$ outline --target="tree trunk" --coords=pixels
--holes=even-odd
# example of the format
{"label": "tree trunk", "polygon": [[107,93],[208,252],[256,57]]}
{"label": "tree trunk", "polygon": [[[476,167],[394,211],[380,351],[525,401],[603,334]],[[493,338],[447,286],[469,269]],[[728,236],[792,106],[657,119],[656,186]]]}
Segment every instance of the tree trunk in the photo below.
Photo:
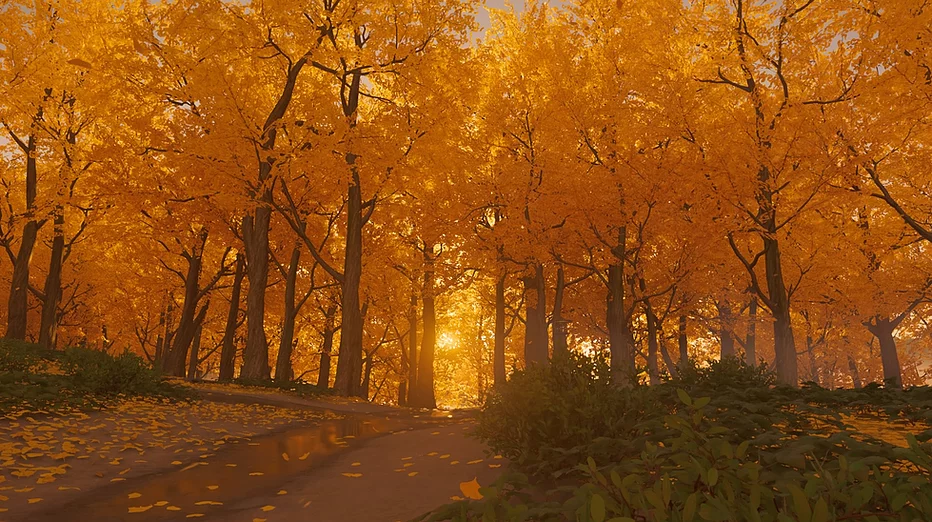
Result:
{"label": "tree trunk", "polygon": [[667,370],[672,377],[678,377],[678,371],[677,367],[669,353],[666,347],[664,342],[660,342],[659,345],[660,352]]}
{"label": "tree trunk", "polygon": [[279,382],[289,382],[293,376],[291,360],[294,343],[295,323],[297,312],[295,308],[295,299],[297,274],[300,257],[300,247],[296,245],[293,250],[286,279],[284,319],[276,365],[275,379]]}
{"label": "tree trunk", "polygon": [[360,181],[355,165],[355,155],[349,153],[346,160],[353,171],[353,182],[349,187],[347,207],[347,232],[344,265],[344,276],[342,298],[342,327],[336,375],[335,388],[342,396],[358,396],[361,376],[363,323],[360,308],[359,290],[362,267],[362,232],[363,222]]}
{"label": "tree trunk", "polygon": [[242,225],[249,285],[247,296],[247,336],[240,376],[245,379],[258,380],[268,380],[270,376],[268,345],[264,326],[265,295],[268,282],[269,242],[269,231],[271,210],[268,204],[272,195],[267,190],[253,215],[244,217]]}
{"label": "tree trunk", "polygon": [[47,276],[43,293],[44,297],[39,337],[39,344],[48,349],[54,349],[57,341],[57,330],[59,319],[59,306],[62,294],[61,283],[64,252],[64,208],[58,205],[54,213],[54,232],[49,269]]}
{"label": "tree trunk", "polygon": [[883,318],[877,317],[872,323],[868,324],[868,330],[879,340],[885,386],[893,388],[902,388],[902,373],[897,351],[896,342],[893,334],[896,327],[893,321],[888,318]]}
{"label": "tree trunk", "polygon": [[626,315],[624,301],[624,265],[626,254],[626,227],[619,227],[617,244],[613,251],[616,261],[608,270],[607,319],[611,358],[611,368],[612,376],[616,383],[622,386],[628,386],[636,383],[635,354],[632,338]]}
{"label": "tree trunk", "polygon": [[408,359],[409,360],[408,391],[409,395],[413,393],[416,388],[418,370],[417,329],[418,325],[417,316],[417,296],[413,291],[410,299],[409,318],[409,329],[410,331]]}
{"label": "tree trunk", "polygon": [[165,362],[173,340],[175,332],[173,328],[175,305],[174,296],[169,293],[165,314],[165,321],[162,350],[160,355],[156,359],[154,367],[157,372],[163,372],[165,367]]}
{"label": "tree trunk", "polygon": [[317,386],[320,389],[325,390],[329,388],[329,381],[331,369],[331,355],[333,344],[333,339],[336,331],[335,324],[336,306],[330,306],[325,313],[325,326],[323,334],[323,342],[321,352],[321,358]]}
{"label": "tree trunk", "polygon": [[224,381],[228,381],[234,378],[236,348],[235,343],[235,337],[238,321],[240,306],[241,290],[244,273],[245,258],[242,254],[238,254],[236,260],[236,265],[229,309],[224,334],[221,351],[219,374],[219,380]]}
{"label": "tree trunk", "polygon": [[688,346],[687,327],[687,317],[684,313],[679,316],[678,327],[678,338],[679,360],[679,365],[684,368],[689,362]]}
{"label": "tree trunk", "polygon": [[534,264],[534,274],[523,279],[525,292],[530,292],[531,298],[527,300],[526,310],[525,363],[528,368],[534,364],[548,364],[548,330],[546,320],[546,291],[542,264]]}
{"label": "tree trunk", "polygon": [[369,399],[369,394],[371,378],[372,362],[372,354],[367,354],[364,360],[364,366],[362,383],[360,389],[360,396],[368,401]]}
{"label": "tree trunk", "polygon": [[660,384],[658,356],[658,328],[657,319],[648,303],[646,307],[648,335],[648,351],[647,358],[649,381],[650,385],[656,385]]}
{"label": "tree trunk", "polygon": [[745,351],[746,363],[750,366],[757,366],[756,343],[756,328],[758,305],[757,297],[751,299],[749,306],[749,320],[747,334],[746,332]]}
{"label": "tree trunk", "polygon": [[[426,263],[422,299],[423,310],[422,314],[423,326],[423,332],[416,386],[413,390],[413,395],[409,402],[412,406],[431,409],[436,408],[434,389],[433,367],[436,338],[436,315],[434,299],[434,282],[433,259],[425,245],[425,259]],[[428,250],[432,253],[433,247]]]}
{"label": "tree trunk", "polygon": [[504,296],[506,275],[502,274],[496,283],[495,292],[495,313],[493,366],[494,378],[494,386],[499,387],[506,382],[505,353],[505,298]]}
{"label": "tree trunk", "polygon": [[177,331],[170,349],[165,360],[163,369],[170,375],[181,377],[185,377],[185,363],[187,359],[188,351],[199,324],[196,319],[199,296],[199,279],[202,263],[202,253],[195,249],[192,253],[186,256],[188,267],[185,279],[185,292],[181,315]]}
{"label": "tree trunk", "polygon": [[817,386],[821,386],[818,367],[815,355],[813,340],[811,336],[807,334],[806,338],[807,352],[810,370],[810,382],[814,382]]}
{"label": "tree trunk", "polygon": [[859,371],[856,362],[850,354],[847,357],[849,369],[852,379],[854,389],[862,389],[862,382],[860,378]]}
{"label": "tree trunk", "polygon": [[565,273],[564,268],[560,266],[557,271],[557,278],[553,308],[552,323],[552,333],[553,355],[554,359],[565,357],[568,353],[567,340],[567,325],[562,316],[562,312],[565,289]]}
{"label": "tree trunk", "polygon": [[19,249],[14,264],[8,303],[8,321],[6,337],[21,340],[25,339],[27,332],[28,300],[30,264],[38,234],[39,225],[35,218],[35,202],[37,191],[37,161],[35,151],[36,146],[34,136],[30,135],[27,140],[24,152],[26,156],[26,209],[25,216],[28,220],[24,227]]}
{"label": "tree trunk", "polygon": [[735,341],[732,334],[732,314],[731,305],[726,301],[716,303],[719,316],[721,351],[720,357],[723,359],[736,356]]}
{"label": "tree trunk", "polygon": [[202,339],[203,328],[203,324],[199,324],[196,330],[191,346],[190,355],[188,363],[187,376],[187,380],[192,382],[197,380],[199,378],[198,373],[198,367],[200,347]]}

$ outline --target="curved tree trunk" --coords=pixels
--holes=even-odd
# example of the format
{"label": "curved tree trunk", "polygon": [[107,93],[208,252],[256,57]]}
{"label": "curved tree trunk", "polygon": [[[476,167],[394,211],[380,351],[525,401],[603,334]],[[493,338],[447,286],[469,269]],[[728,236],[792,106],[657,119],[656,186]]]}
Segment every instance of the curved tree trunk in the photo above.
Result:
{"label": "curved tree trunk", "polygon": [[237,254],[236,265],[229,309],[222,343],[219,372],[219,380],[226,381],[234,379],[236,347],[235,346],[235,336],[239,318],[240,302],[245,260],[243,254]]}
{"label": "curved tree trunk", "polygon": [[284,319],[276,365],[275,379],[279,382],[289,382],[293,377],[293,373],[291,361],[294,343],[295,324],[297,312],[295,306],[295,299],[297,274],[300,257],[300,247],[296,245],[293,250],[286,278]]}
{"label": "curved tree trunk", "polygon": [[893,321],[888,318],[883,318],[877,317],[872,323],[868,324],[868,330],[879,340],[885,387],[902,388],[902,374],[896,346],[896,341],[893,335],[896,327]]}
{"label": "curved tree trunk", "polygon": [[199,288],[199,280],[202,264],[202,251],[195,250],[190,254],[186,254],[188,265],[185,281],[185,293],[178,328],[163,365],[163,370],[170,375],[181,377],[185,377],[185,364],[190,346],[195,336],[196,331],[206,312],[206,305],[198,314]]}
{"label": "curved tree trunk", "polygon": [[202,322],[197,326],[191,345],[190,354],[188,364],[186,380],[193,382],[199,379],[198,371],[200,351],[201,341],[202,343],[203,324]]}

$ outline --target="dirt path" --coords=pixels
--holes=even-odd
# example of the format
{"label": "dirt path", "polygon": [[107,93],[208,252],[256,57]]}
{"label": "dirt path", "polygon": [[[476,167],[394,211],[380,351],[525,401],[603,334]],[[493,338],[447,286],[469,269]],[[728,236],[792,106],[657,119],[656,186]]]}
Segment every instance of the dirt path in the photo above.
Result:
{"label": "dirt path", "polygon": [[[499,459],[486,459],[482,445],[466,435],[474,423],[467,415],[422,414],[380,406],[309,401],[291,396],[210,390],[204,400],[188,405],[166,405],[167,411],[158,410],[159,423],[148,425],[154,414],[133,404],[68,421],[54,417],[35,422],[15,451],[39,469],[46,459],[65,470],[51,482],[37,483],[37,476],[12,477],[0,486],[0,522],[76,520],[113,521],[187,521],[192,519],[215,521],[405,521],[461,495],[460,483],[475,480],[484,485],[493,481],[505,463]],[[54,447],[43,455],[26,456],[39,433],[52,446],[76,439],[75,433],[85,436],[71,455],[54,454]],[[123,441],[137,431],[136,448],[125,448]],[[27,420],[7,425],[7,435],[23,428]],[[0,426],[0,443],[11,447]]]}

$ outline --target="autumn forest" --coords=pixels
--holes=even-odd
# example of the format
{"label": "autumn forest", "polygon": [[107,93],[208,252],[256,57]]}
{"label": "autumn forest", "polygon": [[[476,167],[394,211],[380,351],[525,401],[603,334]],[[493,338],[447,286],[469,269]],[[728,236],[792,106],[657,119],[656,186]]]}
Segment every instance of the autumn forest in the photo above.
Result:
{"label": "autumn forest", "polygon": [[29,340],[45,347],[83,346],[115,353],[132,350],[166,374],[193,379],[302,381],[375,402],[429,407],[473,405],[514,371],[571,353],[606,354],[615,381],[655,383],[676,374],[683,363],[732,356],[773,368],[780,383],[852,388],[885,381],[892,386],[926,384],[930,375],[932,291],[932,8],[919,2],[704,0],[578,0],[558,6],[529,1],[524,10],[492,10],[490,28],[479,27],[477,0],[386,0],[101,2],[4,0],[0,5],[0,243],[7,254],[0,264],[6,338]]}

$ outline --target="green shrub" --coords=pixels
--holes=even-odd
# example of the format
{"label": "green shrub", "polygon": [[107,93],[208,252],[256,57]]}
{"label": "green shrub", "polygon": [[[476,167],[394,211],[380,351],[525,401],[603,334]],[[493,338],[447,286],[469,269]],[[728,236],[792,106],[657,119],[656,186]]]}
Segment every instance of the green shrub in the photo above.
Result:
{"label": "green shrub", "polygon": [[733,388],[740,389],[769,387],[776,383],[776,376],[763,360],[757,366],[748,365],[744,359],[734,356],[729,356],[719,360],[711,359],[702,366],[693,361],[678,370],[677,376],[671,379],[672,384],[679,387],[688,388],[699,387],[713,389],[722,389]]}
{"label": "green shrub", "polygon": [[156,396],[184,398],[192,394],[186,388],[165,382],[142,358],[128,352],[115,356],[105,352],[81,347],[72,347],[59,351],[50,351],[33,344],[9,339],[0,339],[0,413],[16,410],[40,410],[66,408],[93,408],[119,397],[142,396]]}
{"label": "green shrub", "polygon": [[[478,435],[493,451],[509,458],[515,468],[494,485],[483,488],[483,501],[454,503],[431,516],[431,520],[548,520],[611,521],[755,520],[781,522],[836,520],[932,520],[929,443],[932,433],[932,388],[898,390],[872,386],[859,390],[827,390],[813,385],[797,389],[776,385],[767,366],[751,367],[734,358],[688,369],[675,380],[656,386],[617,387],[611,384],[609,366],[603,358],[573,357],[518,373],[489,397],[479,417]],[[853,427],[861,419],[878,420],[909,432],[909,448],[898,448]]]}
{"label": "green shrub", "polygon": [[672,433],[656,443],[647,443],[639,454],[600,468],[592,457],[577,468],[586,475],[577,486],[551,490],[543,500],[529,493],[527,476],[514,473],[505,475],[498,483],[480,490],[484,500],[453,503],[423,518],[429,520],[477,521],[574,520],[581,522],[688,522],[692,521],[825,522],[836,520],[860,520],[918,522],[932,520],[932,448],[910,437],[908,449],[874,445],[868,451],[852,452],[848,450],[859,444],[846,433],[835,433],[820,445],[811,440],[786,438],[787,456],[797,455],[783,463],[772,457],[760,440],[737,441],[733,431],[705,417],[711,398],[693,399],[681,391],[681,407],[676,415],[665,415],[664,424]]}
{"label": "green shrub", "polygon": [[51,353],[40,346],[26,341],[4,338],[0,338],[0,373],[20,375],[22,377],[46,371]]}
{"label": "green shrub", "polygon": [[87,348],[71,347],[60,352],[57,357],[60,370],[70,378],[74,388],[83,392],[104,396],[121,395],[148,395],[159,394],[163,389],[160,375],[154,370],[140,357],[129,352],[114,356],[106,352]]}

